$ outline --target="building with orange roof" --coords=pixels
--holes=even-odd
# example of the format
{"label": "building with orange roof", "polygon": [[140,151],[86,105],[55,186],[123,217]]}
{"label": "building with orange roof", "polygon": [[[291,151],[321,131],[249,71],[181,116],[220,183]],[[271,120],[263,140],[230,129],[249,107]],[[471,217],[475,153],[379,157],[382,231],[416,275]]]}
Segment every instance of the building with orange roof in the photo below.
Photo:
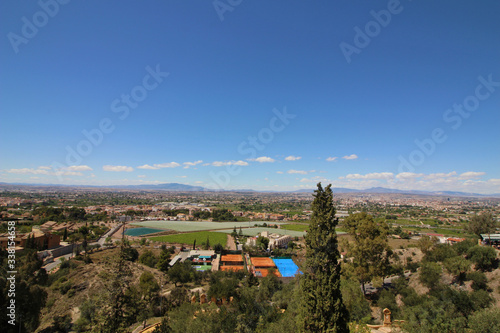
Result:
{"label": "building with orange roof", "polygon": [[[50,232],[43,232],[38,229],[33,229],[33,231],[25,234],[16,233],[14,240],[15,246],[20,248],[24,248],[28,239],[28,238],[32,238],[37,248],[44,249],[52,249],[60,245],[60,235],[51,234]],[[0,248],[5,249],[8,247],[9,239],[9,235],[6,233],[0,235]]]}

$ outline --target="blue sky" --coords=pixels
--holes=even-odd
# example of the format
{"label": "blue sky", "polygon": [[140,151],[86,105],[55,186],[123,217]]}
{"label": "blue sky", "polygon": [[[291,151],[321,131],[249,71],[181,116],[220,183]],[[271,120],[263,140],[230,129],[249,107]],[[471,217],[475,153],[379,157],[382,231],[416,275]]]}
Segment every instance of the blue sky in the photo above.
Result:
{"label": "blue sky", "polygon": [[469,191],[483,193],[500,193],[500,33],[500,3],[493,1],[263,1],[90,1],[44,0],[37,2],[2,1],[1,5],[0,90],[0,182],[108,185],[176,182],[224,189],[289,190],[314,187],[318,181],[340,187],[363,189],[376,186],[404,189]]}

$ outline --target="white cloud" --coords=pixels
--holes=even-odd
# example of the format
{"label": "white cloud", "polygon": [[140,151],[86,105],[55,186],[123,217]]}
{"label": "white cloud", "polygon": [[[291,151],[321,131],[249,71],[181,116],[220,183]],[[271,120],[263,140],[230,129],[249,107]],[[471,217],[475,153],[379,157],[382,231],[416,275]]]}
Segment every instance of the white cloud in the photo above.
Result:
{"label": "white cloud", "polygon": [[299,181],[301,182],[308,183],[316,183],[320,182],[324,183],[323,185],[331,183],[333,183],[333,181],[323,177],[319,176],[313,176],[315,177],[307,178],[303,178]]}
{"label": "white cloud", "polygon": [[179,178],[187,178],[187,176],[185,175],[181,176],[176,176]]}
{"label": "white cloud", "polygon": [[167,162],[169,163],[155,164],[154,163],[154,167],[161,168],[172,168],[179,167],[180,165],[179,163],[173,162]]}
{"label": "white cloud", "polygon": [[147,164],[140,166],[136,167],[139,169],[144,169],[155,170],[163,168],[172,168],[179,167],[180,165],[179,163],[175,162],[170,162],[166,163],[158,164],[153,164],[153,166]]}
{"label": "white cloud", "polygon": [[133,167],[125,166],[120,166],[104,165],[103,168],[104,171],[115,172],[131,172],[135,169]]}
{"label": "white cloud", "polygon": [[240,160],[236,161],[215,161],[210,165],[218,167],[232,165],[244,166],[248,166],[249,165],[248,162],[242,161],[243,160]]}
{"label": "white cloud", "polygon": [[151,166],[147,164],[144,165],[136,167],[139,169],[146,169],[153,170],[160,169],[157,167]]}
{"label": "white cloud", "polygon": [[383,172],[381,173],[371,173],[363,175],[359,174],[349,174],[344,178],[349,179],[390,179],[394,178],[394,174],[389,172]]}
{"label": "white cloud", "polygon": [[[495,185],[500,186],[500,179],[490,179],[486,182],[493,184],[491,185]],[[500,190],[499,191],[500,193]]]}
{"label": "white cloud", "polygon": [[275,160],[269,157],[266,156],[262,156],[254,159],[248,159],[251,161],[255,161],[261,163],[271,163],[275,162]]}
{"label": "white cloud", "polygon": [[283,171],[278,171],[275,173],[279,174],[283,174]]}
{"label": "white cloud", "polygon": [[20,174],[48,175],[57,176],[65,175],[66,176],[83,176],[83,173],[78,171],[84,171],[93,170],[88,166],[82,165],[80,166],[73,166],[65,167],[58,169],[53,169],[47,166],[41,166],[37,168],[30,168],[12,169],[6,170],[7,173]]}
{"label": "white cloud", "polygon": [[447,173],[434,173],[422,176],[426,179],[429,180],[446,178],[455,176],[458,174],[454,171]]}
{"label": "white cloud", "polygon": [[326,160],[326,161],[331,162],[335,161],[335,159],[336,161],[338,157],[328,157]]}
{"label": "white cloud", "polygon": [[355,154],[350,154],[352,155],[348,155],[341,157],[344,159],[349,160],[353,160],[358,158],[359,157]]}
{"label": "white cloud", "polygon": [[485,172],[475,172],[471,171],[467,172],[461,173],[459,177],[465,179],[475,178],[478,177],[482,176],[486,174]]}
{"label": "white cloud", "polygon": [[22,168],[20,169],[10,169],[5,171],[9,173],[20,174],[41,174],[48,175],[49,173],[50,172],[44,169],[23,168]]}
{"label": "white cloud", "polygon": [[[94,170],[90,167],[86,165],[80,165],[76,166],[70,166],[64,169],[66,169],[70,171],[90,171]],[[41,166],[40,168],[42,168]]]}
{"label": "white cloud", "polygon": [[69,176],[82,176],[84,175],[80,172],[68,171],[67,171],[60,173],[58,172],[56,172],[56,176],[59,173],[59,174]]}
{"label": "white cloud", "polygon": [[314,183],[322,182],[324,186],[331,183],[333,187],[349,188],[362,190],[374,187],[382,187],[403,190],[440,191],[454,191],[478,193],[485,194],[500,193],[500,179],[479,180],[477,177],[484,176],[484,173],[470,171],[459,175],[454,171],[446,173],[435,173],[429,174],[405,172],[395,175],[390,172],[385,172],[361,174],[349,174],[333,180],[318,176],[303,178],[297,180],[302,184],[301,187],[310,188]]}
{"label": "white cloud", "polygon": [[139,175],[136,177],[141,178],[146,178],[146,175]]}
{"label": "white cloud", "polygon": [[420,174],[409,172],[403,172],[396,175],[397,180],[398,179],[412,179],[416,178],[424,176],[422,175],[424,174]]}
{"label": "white cloud", "polygon": [[294,169],[287,171],[287,173],[292,174],[302,174],[304,175],[308,173],[307,171],[299,170],[292,170]]}
{"label": "white cloud", "polygon": [[290,155],[291,156],[288,156],[284,159],[287,161],[293,161],[300,160],[302,157]]}
{"label": "white cloud", "polygon": [[202,163],[203,161],[201,160],[197,160],[199,161],[189,162],[184,162],[183,165],[184,163],[184,168],[186,168],[186,169],[192,166],[197,166],[195,165]]}

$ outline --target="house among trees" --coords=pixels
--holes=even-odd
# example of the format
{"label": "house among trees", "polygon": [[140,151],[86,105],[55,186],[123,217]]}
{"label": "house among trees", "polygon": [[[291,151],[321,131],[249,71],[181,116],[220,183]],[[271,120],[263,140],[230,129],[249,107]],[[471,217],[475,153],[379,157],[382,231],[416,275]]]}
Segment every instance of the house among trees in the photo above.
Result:
{"label": "house among trees", "polygon": [[481,234],[481,240],[483,244],[487,245],[491,245],[497,247],[497,248],[500,247],[500,234]]}
{"label": "house among trees", "polygon": [[[25,248],[31,248],[43,250],[50,249],[60,246],[60,235],[51,234],[50,232],[44,232],[38,229],[33,229],[33,231],[29,233],[23,234],[17,234],[14,240],[15,244],[16,250],[21,250]],[[8,233],[0,234],[0,246],[3,250],[7,249],[9,241]]]}

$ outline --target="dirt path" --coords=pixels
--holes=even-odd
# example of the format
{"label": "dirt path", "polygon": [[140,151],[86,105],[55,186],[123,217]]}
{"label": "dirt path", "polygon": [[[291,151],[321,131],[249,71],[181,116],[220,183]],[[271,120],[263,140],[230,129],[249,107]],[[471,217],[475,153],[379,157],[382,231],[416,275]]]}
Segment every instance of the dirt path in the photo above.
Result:
{"label": "dirt path", "polygon": [[228,233],[227,238],[227,246],[229,250],[233,250],[236,251],[237,249],[236,245],[234,241],[234,238],[230,235]]}

